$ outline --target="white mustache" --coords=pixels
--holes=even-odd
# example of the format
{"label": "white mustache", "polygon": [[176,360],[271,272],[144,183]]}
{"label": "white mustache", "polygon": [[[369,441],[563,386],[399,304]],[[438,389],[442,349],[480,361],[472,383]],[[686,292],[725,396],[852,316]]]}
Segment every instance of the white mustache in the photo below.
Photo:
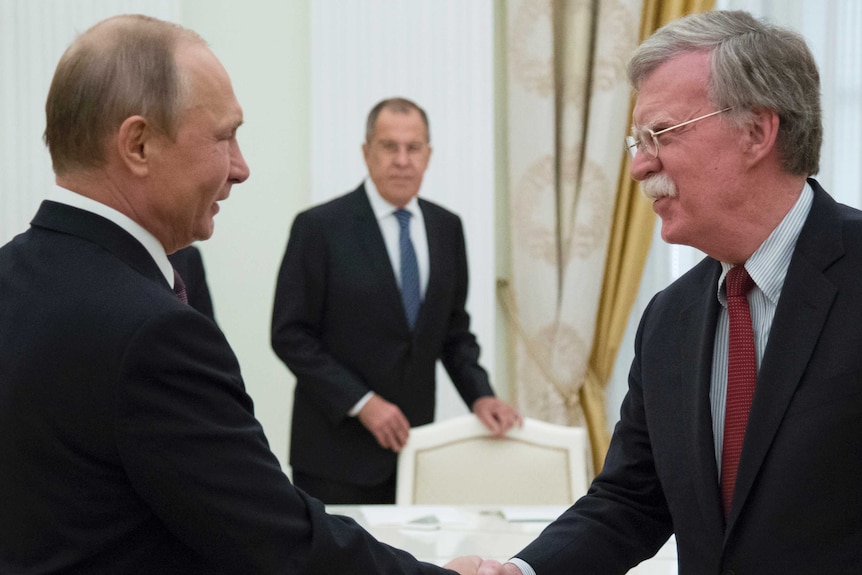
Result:
{"label": "white mustache", "polygon": [[667,174],[658,174],[641,182],[641,190],[649,199],[654,201],[663,197],[676,197],[677,193],[677,189],[675,184]]}

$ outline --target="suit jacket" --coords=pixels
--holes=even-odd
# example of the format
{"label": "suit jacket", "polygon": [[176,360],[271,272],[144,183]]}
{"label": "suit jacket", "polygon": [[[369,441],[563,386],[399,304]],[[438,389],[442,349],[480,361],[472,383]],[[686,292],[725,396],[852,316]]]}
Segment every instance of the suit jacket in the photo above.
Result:
{"label": "suit jacket", "polygon": [[40,573],[286,573],[396,573],[427,574],[448,572],[379,543],[349,519],[325,515],[323,505],[292,487],[270,450],[246,392],[235,357],[220,330],[207,318],[176,298],[145,248],[118,226],[94,214],[52,202],[44,202],[28,230],[0,249],[0,530],[0,572],[7,574]]}
{"label": "suit jacket", "polygon": [[173,253],[168,256],[172,265],[183,280],[187,290],[188,304],[211,319],[215,321],[213,305],[207,282],[201,254],[197,247],[189,246]]}
{"label": "suit jacket", "polygon": [[428,201],[419,199],[427,230],[430,272],[426,293],[413,331],[408,327],[400,292],[379,227],[363,184],[354,191],[299,214],[294,221],[277,283],[272,326],[272,347],[297,378],[292,425],[290,464],[311,475],[368,486],[383,481],[394,472],[397,459],[394,452],[382,448],[356,418],[348,417],[348,412],[370,389],[399,406],[413,426],[430,423],[435,415],[435,361],[441,359],[462,398],[469,405],[482,396],[493,395],[486,372],[478,363],[480,349],[469,327],[469,317],[465,309],[468,286],[468,269],[462,224],[456,215]]}
{"label": "suit jacket", "polygon": [[578,572],[597,574],[625,573],[628,568],[653,555],[673,531],[677,538],[680,575],[757,575],[862,574],[862,213],[834,202],[814,180],[808,180],[815,190],[814,201],[793,253],[760,368],[739,466],[734,501],[726,523],[723,517],[714,449],[709,397],[715,328],[720,305],[716,297],[720,263],[708,258],[656,296],[644,313],[637,333],[628,389],[603,471],[583,497],[519,555],[544,575]]}

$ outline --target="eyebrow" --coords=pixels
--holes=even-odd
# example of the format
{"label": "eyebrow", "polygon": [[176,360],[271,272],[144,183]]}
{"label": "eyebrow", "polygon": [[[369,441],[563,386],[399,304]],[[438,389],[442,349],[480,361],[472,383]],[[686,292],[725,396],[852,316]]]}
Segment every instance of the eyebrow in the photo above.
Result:
{"label": "eyebrow", "polygon": [[661,115],[639,125],[632,123],[632,129],[647,128],[653,129],[657,125],[664,123],[671,125],[674,123],[674,120],[670,119],[666,112],[662,112]]}

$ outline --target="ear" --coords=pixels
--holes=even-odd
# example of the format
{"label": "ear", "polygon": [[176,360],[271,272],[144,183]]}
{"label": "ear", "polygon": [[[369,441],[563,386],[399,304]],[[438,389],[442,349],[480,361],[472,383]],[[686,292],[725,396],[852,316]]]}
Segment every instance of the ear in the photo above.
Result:
{"label": "ear", "polygon": [[123,165],[133,174],[140,177],[146,176],[149,170],[148,157],[148,148],[154,135],[153,131],[144,117],[137,115],[125,119],[118,130],[117,137],[117,151]]}
{"label": "ear", "polygon": [[362,144],[362,151],[365,162],[368,163],[369,159],[370,147],[368,143],[367,142]]}
{"label": "ear", "polygon": [[747,126],[747,153],[750,164],[756,164],[775,151],[776,144],[780,122],[777,112],[767,109],[754,109],[752,113],[751,123]]}

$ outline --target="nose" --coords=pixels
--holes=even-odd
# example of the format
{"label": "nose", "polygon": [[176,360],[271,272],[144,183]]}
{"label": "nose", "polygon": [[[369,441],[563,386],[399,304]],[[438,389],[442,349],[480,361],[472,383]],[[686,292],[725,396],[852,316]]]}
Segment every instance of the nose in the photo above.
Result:
{"label": "nose", "polygon": [[250,170],[239,147],[238,142],[234,139],[231,146],[231,163],[229,176],[229,180],[234,184],[238,184],[247,180],[250,174]]}
{"label": "nose", "polygon": [[637,181],[642,181],[661,170],[661,163],[658,157],[654,158],[639,150],[631,160],[630,165],[630,174],[633,179]]}
{"label": "nose", "polygon": [[406,146],[398,146],[398,149],[394,157],[394,160],[397,165],[404,166],[409,164],[410,160],[409,153]]}

